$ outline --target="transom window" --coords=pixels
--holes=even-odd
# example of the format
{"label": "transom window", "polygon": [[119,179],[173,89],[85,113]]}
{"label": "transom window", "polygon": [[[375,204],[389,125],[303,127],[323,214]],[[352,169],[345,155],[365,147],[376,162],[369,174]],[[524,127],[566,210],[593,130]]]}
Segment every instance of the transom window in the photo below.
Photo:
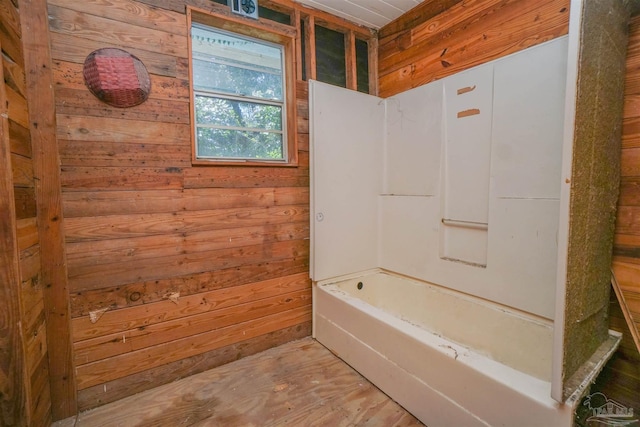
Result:
{"label": "transom window", "polygon": [[194,102],[195,142],[195,158],[202,160],[212,159],[284,162],[288,161],[285,59],[285,49],[281,45],[199,24],[193,22],[191,31],[192,55],[192,75]]}

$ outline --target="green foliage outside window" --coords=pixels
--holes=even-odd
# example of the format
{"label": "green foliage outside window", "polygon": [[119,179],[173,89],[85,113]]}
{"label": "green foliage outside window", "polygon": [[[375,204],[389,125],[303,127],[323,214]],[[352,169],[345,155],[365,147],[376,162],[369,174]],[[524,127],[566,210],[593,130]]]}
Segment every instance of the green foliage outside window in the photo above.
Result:
{"label": "green foliage outside window", "polygon": [[285,127],[286,115],[284,101],[283,48],[279,46],[195,24],[192,29],[193,77],[195,96],[196,158],[212,158],[264,160],[286,160]]}

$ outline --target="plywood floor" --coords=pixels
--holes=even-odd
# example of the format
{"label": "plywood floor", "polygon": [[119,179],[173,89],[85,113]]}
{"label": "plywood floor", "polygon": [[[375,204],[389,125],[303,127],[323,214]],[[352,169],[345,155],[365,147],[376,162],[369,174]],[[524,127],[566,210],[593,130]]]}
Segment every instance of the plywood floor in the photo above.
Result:
{"label": "plywood floor", "polygon": [[420,422],[315,340],[306,338],[237,361],[191,377],[118,401],[54,424],[54,427],[133,426],[283,426],[423,426]]}

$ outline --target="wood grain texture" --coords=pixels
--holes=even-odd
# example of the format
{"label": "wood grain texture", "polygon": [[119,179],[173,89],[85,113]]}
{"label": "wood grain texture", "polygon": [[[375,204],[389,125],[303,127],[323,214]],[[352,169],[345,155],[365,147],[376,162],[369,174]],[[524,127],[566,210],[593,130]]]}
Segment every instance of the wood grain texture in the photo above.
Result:
{"label": "wood grain texture", "polygon": [[[10,143],[8,112],[4,79],[0,85],[0,166],[0,346],[3,350],[0,354],[0,425],[27,425],[30,421],[30,411],[29,402],[30,390],[26,366],[26,351],[22,337],[20,326],[22,320],[20,286],[20,276],[17,228],[15,214],[12,163]],[[3,48],[6,41],[2,40],[0,44]]]}
{"label": "wood grain texture", "polygon": [[280,329],[306,322],[311,319],[311,306],[297,308],[215,330],[211,330],[207,332],[127,353],[79,366],[77,370],[78,388],[82,389],[129,375],[222,347]]}
{"label": "wood grain texture", "polygon": [[[2,305],[2,352],[0,376],[0,424],[10,426],[48,426],[51,422],[51,407],[45,308],[41,283],[40,241],[37,220],[36,195],[29,117],[20,16],[19,10],[15,6],[16,2],[3,2],[0,11],[4,30],[12,35],[3,39],[19,44],[7,49],[2,49],[2,71],[4,84],[0,89],[1,104],[3,108],[0,146],[4,177],[0,186],[1,199],[0,232],[1,237],[0,250]],[[14,265],[8,263],[12,256]],[[10,254],[9,246],[15,246]],[[6,368],[12,371],[7,375]],[[12,194],[6,192],[12,188]]]}
{"label": "wood grain texture", "polygon": [[406,14],[379,31],[379,57],[380,95],[386,97],[506,55],[565,34],[567,34],[569,0],[533,0],[513,1],[493,0],[473,0],[464,2],[450,1],[424,2],[417,10],[416,14]]}
{"label": "wood grain texture", "polygon": [[638,326],[640,326],[640,320],[636,323],[635,319],[640,319],[640,294],[634,291],[633,287],[627,287],[625,293],[625,289],[620,285],[616,278],[616,264],[614,263],[613,267],[612,286],[616,297],[624,318],[629,327],[629,331],[635,345],[637,351],[640,353],[640,336],[638,332]]}
{"label": "wood grain texture", "polygon": [[[75,361],[77,366],[165,343],[230,326],[238,322],[244,322],[279,313],[284,310],[296,308],[309,304],[311,295],[310,290],[306,289],[233,306],[211,310],[161,322],[157,322],[124,331],[119,331],[75,343]],[[166,305],[174,302],[167,301]]]}
{"label": "wood grain texture", "polygon": [[111,286],[94,290],[87,290],[71,293],[73,317],[85,316],[97,308],[106,308],[115,309],[136,306],[164,300],[167,295],[179,291],[182,297],[202,292],[230,287],[308,272],[309,263],[308,254],[304,253],[296,257],[279,260],[272,260],[251,264],[244,264],[242,268],[234,267],[156,280],[144,281],[118,286]]}
{"label": "wood grain texture", "polygon": [[187,31],[184,25],[184,14],[169,11],[157,8],[152,8],[146,7],[135,1],[88,0],[80,3],[72,0],[49,0],[48,4],[57,6],[84,13],[117,21],[124,21],[131,25],[167,32],[187,37]]}
{"label": "wood grain texture", "polygon": [[[71,277],[77,272],[102,264],[111,264],[127,260],[127,262],[142,262],[147,259],[167,257],[179,254],[189,254],[199,252],[229,249],[270,243],[299,240],[303,240],[309,233],[309,227],[306,221],[286,223],[271,227],[266,227],[262,225],[174,234],[164,234],[160,236],[151,236],[93,241],[82,241],[69,244],[68,258]],[[30,238],[28,224],[25,224],[24,240]],[[95,260],[96,255],[100,257],[99,264]]]}
{"label": "wood grain texture", "polygon": [[40,255],[42,266],[42,278],[47,329],[46,333],[51,391],[51,412],[54,420],[65,418],[77,412],[75,374],[73,367],[65,252],[58,150],[56,140],[55,100],[53,90],[53,80],[49,39],[47,5],[45,0],[20,0],[20,17],[25,53],[26,94],[30,112],[29,128],[33,147],[33,170],[36,181],[35,188],[40,241]]}
{"label": "wood grain texture", "polygon": [[[91,321],[90,316],[84,316],[73,319],[74,341],[78,342],[89,339],[133,330],[139,328],[146,330],[153,325],[173,321],[222,309],[234,309],[243,304],[259,302],[265,299],[287,295],[303,291],[309,294],[311,290],[309,280],[303,273],[281,278],[277,278],[188,295],[180,295],[176,303],[168,300],[167,294],[161,300],[120,310],[108,311],[95,323]],[[234,316],[230,316],[226,321],[230,321]]]}
{"label": "wood grain texture", "polygon": [[619,349],[600,375],[595,388],[621,404],[637,408],[640,394],[640,354],[633,341],[631,329],[635,327],[636,337],[640,329],[640,173],[640,156],[638,152],[640,145],[640,17],[636,16],[630,20],[627,51],[624,102],[622,135],[620,195],[618,201],[613,252],[614,256],[613,267],[623,297],[634,322],[628,323],[618,302],[612,292],[610,307],[609,328],[623,333],[623,340]]}
{"label": "wood grain texture", "polygon": [[381,427],[394,426],[421,426],[422,424],[356,372],[315,341],[308,338],[286,344],[177,382],[111,404],[97,410],[81,414],[75,426],[114,426],[124,422],[139,425],[233,425],[256,426],[304,425],[351,426],[356,425]]}
{"label": "wood grain texture", "polygon": [[65,218],[113,215],[125,212],[130,214],[143,213],[154,213],[207,210],[252,207],[261,207],[287,205],[309,205],[309,188],[303,187],[261,187],[259,188],[208,188],[172,190],[131,191],[125,199],[119,191],[75,192],[66,192],[64,196]]}
{"label": "wood grain texture", "polygon": [[[88,54],[97,49],[107,47],[120,48],[124,47],[114,44],[106,44],[99,41],[75,38],[73,35],[51,32],[52,48],[52,53],[57,59],[54,63],[54,68],[70,82],[63,87],[82,89],[84,85],[82,78],[82,65]],[[127,46],[126,50],[140,59],[144,64],[151,76],[153,88],[154,90],[148,95],[152,99],[173,94],[172,86],[188,85],[187,68],[181,65],[186,59],[165,54],[161,54]],[[178,76],[185,80],[174,82],[165,77],[174,78]],[[60,84],[62,80],[56,77],[56,82]]]}
{"label": "wood grain texture", "polygon": [[203,353],[191,357],[150,369],[115,380],[79,391],[79,406],[81,410],[92,408],[153,388],[159,385],[170,383],[185,377],[202,372],[287,342],[309,336],[311,332],[311,321],[288,328],[285,328]]}
{"label": "wood grain texture", "polygon": [[[165,26],[160,29],[146,28],[141,26],[136,22],[123,21],[94,15],[94,9],[86,2],[81,12],[70,8],[49,5],[49,25],[51,30],[64,34],[71,34],[75,36],[90,40],[124,46],[133,44],[138,45],[144,45],[146,50],[163,54],[186,58],[187,54],[184,48],[186,44],[186,29],[183,22],[173,26],[180,27],[181,35],[166,31]],[[139,16],[142,7],[138,7],[136,11],[129,10],[125,16]]]}
{"label": "wood grain texture", "polygon": [[[309,174],[308,91],[306,82],[295,82],[297,118],[291,122],[298,130],[298,167],[192,166],[189,73],[186,6],[223,10],[207,1],[180,1],[90,0],[86,2],[51,0],[49,4],[53,86],[55,95],[57,144],[64,219],[67,291],[75,334],[70,340],[78,369],[79,407],[91,407],[211,366],[202,354],[221,364],[246,342],[261,343],[248,345],[245,354],[309,334],[310,317],[309,246]],[[151,74],[152,91],[147,102],[129,109],[112,108],[98,100],[86,89],[82,73],[82,62],[92,50],[108,46],[126,49],[141,59]],[[284,12],[297,10],[297,3],[274,1]],[[295,27],[278,25],[272,28],[287,34],[296,34]],[[30,225],[25,221],[22,236],[25,246],[30,240]],[[90,322],[90,314],[109,309],[95,324]],[[177,294],[177,305],[166,298]],[[363,38],[362,29],[353,31]]]}
{"label": "wood grain texture", "polygon": [[266,259],[273,260],[291,259],[300,256],[308,256],[308,241],[295,241],[277,242],[238,248],[228,248],[217,250],[146,259],[143,263],[134,264],[124,261],[111,264],[100,264],[90,269],[74,271],[75,276],[69,276],[69,287],[74,292],[78,292],[112,286],[115,283],[124,284],[148,280],[159,280],[173,275],[180,276],[208,271],[232,268],[240,268],[247,263],[255,264]]}

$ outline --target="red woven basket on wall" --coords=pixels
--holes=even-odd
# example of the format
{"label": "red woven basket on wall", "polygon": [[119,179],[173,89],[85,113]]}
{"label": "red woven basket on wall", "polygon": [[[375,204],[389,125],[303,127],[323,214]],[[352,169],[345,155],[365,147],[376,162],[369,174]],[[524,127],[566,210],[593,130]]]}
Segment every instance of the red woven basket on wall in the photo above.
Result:
{"label": "red woven basket on wall", "polygon": [[142,103],[148,98],[151,87],[150,77],[143,63],[135,56],[123,50],[115,48],[103,48],[95,51],[88,55],[84,62],[83,73],[86,86],[100,100],[112,106],[121,108],[134,106]]}

